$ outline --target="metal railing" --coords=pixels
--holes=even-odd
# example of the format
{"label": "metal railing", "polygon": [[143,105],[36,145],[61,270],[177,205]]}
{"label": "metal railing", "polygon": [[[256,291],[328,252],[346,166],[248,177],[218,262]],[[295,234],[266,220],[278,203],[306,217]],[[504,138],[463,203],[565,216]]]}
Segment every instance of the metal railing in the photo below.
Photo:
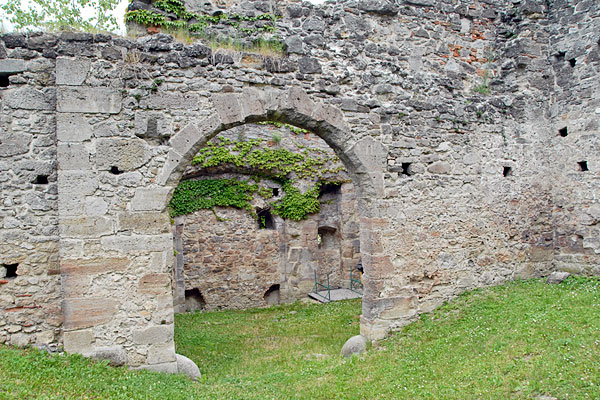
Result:
{"label": "metal railing", "polygon": [[[350,266],[350,285],[349,289],[354,292],[357,293],[362,294],[362,290],[364,289],[364,286],[362,282],[362,273],[361,275],[359,271],[359,279],[355,279],[353,274],[354,268]],[[359,285],[361,289],[361,291],[356,290],[354,285]]]}
{"label": "metal railing", "polygon": [[[314,271],[315,283],[315,287],[314,291],[316,295],[323,298],[329,302],[331,301],[331,289],[329,279],[329,274],[327,274],[327,284],[325,285],[319,282],[318,278],[317,273],[318,272]],[[319,294],[319,289],[320,287],[327,290],[327,297],[323,296],[324,295]]]}

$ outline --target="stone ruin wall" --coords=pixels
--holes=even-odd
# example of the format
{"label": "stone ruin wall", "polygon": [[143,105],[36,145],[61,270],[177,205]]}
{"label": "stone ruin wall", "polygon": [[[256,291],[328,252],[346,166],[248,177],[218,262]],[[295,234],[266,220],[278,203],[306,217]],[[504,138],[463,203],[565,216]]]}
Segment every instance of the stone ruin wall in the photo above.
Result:
{"label": "stone ruin wall", "polygon": [[[278,34],[286,41],[289,57],[276,61],[178,43],[164,35],[132,40],[80,33],[46,34],[5,34],[0,37],[0,83],[0,126],[0,225],[0,265],[19,264],[16,277],[0,278],[0,341],[20,345],[30,343],[64,344],[66,350],[91,355],[110,355],[134,366],[170,371],[174,368],[172,277],[173,239],[165,207],[173,189],[191,157],[211,135],[248,121],[277,118],[312,129],[331,145],[352,173],[360,216],[361,255],[366,268],[361,332],[370,338],[381,337],[465,290],[522,277],[542,276],[557,268],[596,275],[600,270],[598,125],[600,118],[599,55],[600,5],[590,0],[537,2],[407,0],[396,3],[368,0],[331,2],[319,7],[303,3],[279,4],[285,17],[277,22]],[[44,174],[49,183],[33,183]]]}
{"label": "stone ruin wall", "polygon": [[[356,266],[360,257],[358,222],[353,185],[344,182],[339,188],[339,193],[325,193],[320,196],[321,211],[301,221],[285,220],[273,214],[274,229],[260,229],[256,219],[245,210],[217,207],[214,213],[210,210],[200,210],[188,215],[175,218],[174,240],[177,253],[176,274],[175,297],[176,311],[195,308],[210,309],[244,308],[264,306],[271,302],[290,302],[303,298],[314,289],[315,270],[321,283],[325,283],[328,275],[331,287],[349,287],[350,269]],[[250,124],[223,132],[220,136],[232,140],[261,139],[265,145],[297,151],[302,148],[319,149],[331,157],[335,154],[324,141],[314,134],[295,134],[285,127]],[[225,178],[249,179],[249,177],[227,169],[216,172],[189,166],[182,179]],[[253,201],[254,209],[268,209],[270,201],[280,198],[284,193],[280,183],[265,178],[258,183],[261,187],[278,190],[278,196],[267,201],[256,195]],[[349,181],[348,173],[342,172],[326,177],[331,181]],[[188,292],[191,296],[185,305],[185,292],[198,288],[204,304],[198,304],[198,293]],[[265,293],[275,286],[279,288],[273,298],[265,299]],[[278,145],[272,142],[272,134],[279,134],[282,140]],[[321,230],[327,239],[320,245],[317,237]],[[304,182],[308,188],[315,182]]]}

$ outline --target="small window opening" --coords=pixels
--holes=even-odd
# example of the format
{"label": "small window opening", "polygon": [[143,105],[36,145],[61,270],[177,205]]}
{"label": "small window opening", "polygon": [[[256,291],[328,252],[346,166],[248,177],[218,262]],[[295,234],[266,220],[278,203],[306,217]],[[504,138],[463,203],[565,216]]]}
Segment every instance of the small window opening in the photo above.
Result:
{"label": "small window opening", "polygon": [[567,137],[568,135],[568,128],[566,127],[562,127],[564,128],[559,129],[559,135],[562,137]]}
{"label": "small window opening", "polygon": [[589,171],[587,163],[587,161],[581,161],[579,162],[578,163],[581,172]]}
{"label": "small window opening", "polygon": [[18,276],[17,271],[19,264],[17,263],[14,264],[2,264],[2,266],[5,270],[6,271],[5,276],[5,278],[14,278]]}
{"label": "small window opening", "polygon": [[9,76],[10,75],[0,75],[0,87],[7,87],[10,85]]}
{"label": "small window opening", "polygon": [[565,59],[566,52],[564,51],[558,51],[554,56],[556,61],[564,61]]}
{"label": "small window opening", "polygon": [[317,237],[318,247],[322,249],[329,249],[337,247],[336,232],[336,228],[326,227],[319,227]]}
{"label": "small window opening", "polygon": [[110,173],[116,175],[117,175],[124,173],[116,166],[112,166],[110,169]]}
{"label": "small window opening", "polygon": [[575,67],[576,63],[576,59],[574,58],[572,58],[568,60],[569,63],[571,67]]}
{"label": "small window opening", "polygon": [[198,288],[194,288],[189,290],[185,290],[184,294],[185,296],[185,305],[187,311],[195,311],[204,309],[206,305],[206,302],[202,294]]}
{"label": "small window opening", "polygon": [[279,196],[279,189],[277,188],[272,188],[272,193],[274,197]]}
{"label": "small window opening", "polygon": [[322,184],[319,190],[319,196],[322,196],[326,194],[339,194],[341,189],[341,185],[337,184],[327,183],[323,184]]}
{"label": "small window opening", "polygon": [[274,284],[269,287],[269,289],[265,292],[264,297],[265,302],[269,305],[275,305],[280,304],[280,285],[278,284]]}
{"label": "small window opening", "polygon": [[49,183],[48,180],[48,176],[46,175],[38,175],[36,178],[34,183],[37,184],[42,184],[44,185]]}
{"label": "small window opening", "polygon": [[266,210],[257,210],[257,214],[259,226],[259,229],[267,229],[271,230],[275,229],[275,226],[272,214],[269,210],[265,209]]}
{"label": "small window opening", "polygon": [[411,176],[412,175],[412,171],[410,167],[411,167],[411,163],[407,162],[401,164],[402,170],[402,174],[407,176]]}
{"label": "small window opening", "polygon": [[504,166],[503,169],[503,176],[506,177],[511,176],[512,174],[512,168],[508,166]]}

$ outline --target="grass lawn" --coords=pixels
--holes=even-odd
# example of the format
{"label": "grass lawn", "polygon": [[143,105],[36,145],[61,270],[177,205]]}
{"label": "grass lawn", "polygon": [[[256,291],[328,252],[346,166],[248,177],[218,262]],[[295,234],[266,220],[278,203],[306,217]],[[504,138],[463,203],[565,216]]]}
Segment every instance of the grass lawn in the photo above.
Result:
{"label": "grass lawn", "polygon": [[345,360],[338,355],[345,340],[359,332],[360,301],[349,301],[323,305],[292,304],[265,309],[187,314],[176,316],[176,351],[193,359],[201,368],[203,380],[194,383],[184,377],[109,367],[103,363],[94,363],[77,356],[47,356],[33,350],[17,350],[0,345],[0,399],[204,399],[532,399],[547,396],[563,399],[600,399],[600,281],[596,279],[571,278],[559,285],[548,285],[538,280],[512,283],[504,286],[470,292],[383,341],[364,355]]}

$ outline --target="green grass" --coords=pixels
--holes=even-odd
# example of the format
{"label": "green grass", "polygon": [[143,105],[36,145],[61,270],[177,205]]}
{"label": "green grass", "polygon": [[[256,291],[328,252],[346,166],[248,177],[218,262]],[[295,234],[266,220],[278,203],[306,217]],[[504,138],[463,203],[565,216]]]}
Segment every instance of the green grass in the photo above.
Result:
{"label": "green grass", "polygon": [[596,279],[571,278],[559,285],[548,285],[538,280],[512,283],[501,287],[479,290],[465,294],[374,347],[365,355],[345,360],[339,356],[340,348],[347,338],[358,333],[360,302],[352,301],[323,305],[302,305],[298,303],[266,309],[188,314],[176,317],[176,340],[178,351],[198,362],[204,377],[200,382],[192,382],[183,377],[113,368],[75,356],[50,357],[33,350],[17,350],[0,345],[0,399],[101,399],[353,399],[534,399],[544,395],[564,399],[599,399],[600,394],[600,282]]}

